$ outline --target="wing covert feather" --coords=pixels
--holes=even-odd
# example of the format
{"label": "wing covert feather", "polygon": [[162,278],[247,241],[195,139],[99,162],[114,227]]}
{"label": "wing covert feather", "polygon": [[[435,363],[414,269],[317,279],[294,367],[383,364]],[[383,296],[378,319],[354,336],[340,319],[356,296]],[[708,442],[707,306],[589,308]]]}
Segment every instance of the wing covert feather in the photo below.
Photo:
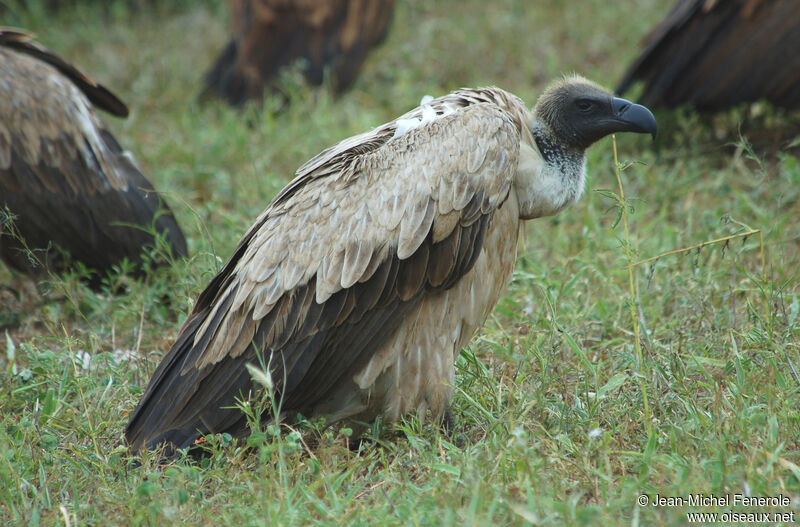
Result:
{"label": "wing covert feather", "polygon": [[[491,104],[466,106],[386,143],[379,148],[351,159],[338,173],[325,177],[307,177],[307,182],[286,200],[275,203],[265,212],[265,219],[232,272],[236,275],[237,297],[232,306],[233,312],[242,309],[262,318],[282,295],[317,275],[316,302],[322,303],[339,290],[370,278],[365,273],[373,256],[395,254],[402,261],[416,252],[436,220],[443,218],[437,203],[442,186],[450,186],[454,196],[453,209],[466,213],[458,219],[466,225],[498,205],[507,195],[517,161],[519,133],[513,121],[500,109]],[[205,351],[201,366],[216,362],[227,353],[239,353],[212,344]],[[475,141],[472,136],[485,137],[484,145],[469,152],[480,152],[480,162],[450,152],[464,153]],[[405,197],[402,211],[388,210],[376,204],[395,202],[395,196]],[[456,226],[456,218],[450,217],[437,225]],[[452,230],[436,233],[441,240]],[[315,169],[324,172],[330,162]],[[400,216],[400,223],[387,216]],[[348,249],[356,255],[348,257]]]}

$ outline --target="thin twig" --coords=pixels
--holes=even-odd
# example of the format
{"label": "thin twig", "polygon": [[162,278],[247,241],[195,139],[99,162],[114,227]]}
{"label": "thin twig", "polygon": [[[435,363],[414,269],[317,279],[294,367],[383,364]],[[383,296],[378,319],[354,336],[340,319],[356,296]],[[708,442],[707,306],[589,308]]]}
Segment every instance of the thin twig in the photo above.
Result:
{"label": "thin twig", "polygon": [[619,165],[615,135],[612,135],[612,143],[614,163],[619,192],[619,203],[621,207],[621,214],[625,237],[625,252],[626,254],[630,297],[631,307],[631,316],[633,324],[638,373],[637,377],[642,395],[646,425],[649,436],[652,432],[652,421],[650,411],[647,391],[647,387],[644,381],[645,377],[642,373],[642,365],[643,367],[641,340],[639,322],[636,310],[637,298],[634,275],[633,255],[631,249],[627,212],[627,204],[625,200]]}
{"label": "thin twig", "polygon": [[356,495],[355,495],[353,499],[354,501],[359,499],[363,496],[367,494],[367,493],[375,490],[375,489],[380,487],[385,484],[387,480],[382,480],[370,486],[369,488],[362,491]]}
{"label": "thin twig", "polygon": [[[142,303],[142,308],[140,314],[140,318],[138,331],[136,343],[135,348],[135,354],[138,356],[142,339],[143,328],[144,322],[144,318],[146,307],[146,298]],[[144,287],[147,288],[149,284],[149,280],[150,276],[148,275],[145,280]]]}
{"label": "thin twig", "polygon": [[782,347],[786,360],[790,368],[791,374],[795,381],[798,385],[800,388],[800,377],[797,372],[787,352],[786,351],[785,347]]}
{"label": "thin twig", "polygon": [[[764,308],[764,316],[766,317],[769,312],[769,301],[767,289],[768,279],[766,265],[764,238],[762,229],[754,229],[740,222],[735,222],[748,230],[739,233],[696,244],[691,246],[665,252],[633,263],[629,263],[627,267],[629,271],[633,268],[640,265],[654,261],[667,256],[698,250],[704,247],[724,242],[725,243],[733,239],[741,238],[745,238],[754,234],[758,234],[759,238],[759,249],[762,272]],[[614,141],[614,147],[616,150],[616,144]],[[621,194],[621,199],[624,199]],[[620,189],[622,188],[620,182]]]}
{"label": "thin twig", "polygon": [[[82,387],[78,383],[77,389],[81,403],[83,407],[84,416],[89,430],[91,439],[97,458],[100,471],[103,476],[105,476],[104,463],[106,459],[102,454],[97,439],[97,434],[88,404]],[[79,372],[77,364],[75,360],[75,353],[72,344],[72,340],[65,326],[62,324],[62,331],[66,340],[69,354],[75,376],[77,377]]]}
{"label": "thin twig", "polygon": [[762,270],[762,276],[764,291],[763,295],[764,299],[764,315],[766,320],[769,313],[769,299],[767,289],[768,279],[767,270],[765,262],[765,247],[763,237],[763,232],[758,229],[760,248],[760,254]]}
{"label": "thin twig", "polygon": [[67,527],[71,527],[71,524],[69,514],[65,506],[63,504],[59,506],[60,513],[61,512],[64,519],[65,525]]}
{"label": "thin twig", "polygon": [[[711,245],[742,237],[746,237],[757,233],[761,236],[761,229],[752,229],[745,232],[735,234],[696,244],[691,246],[673,250],[629,264],[627,268],[635,267],[667,256],[687,252],[705,247]],[[764,264],[763,250],[762,253],[762,268]],[[763,246],[763,237],[762,239],[762,248]]]}
{"label": "thin twig", "polygon": [[732,284],[730,296],[730,302],[732,317],[732,327],[735,332],[738,326],[737,321],[737,314],[736,291],[736,284],[738,276],[737,269],[734,261],[732,272],[731,282]]}
{"label": "thin twig", "polygon": [[644,348],[648,355],[652,358],[652,343],[650,339],[649,333],[644,317],[643,311],[641,306],[641,302],[637,298],[636,302],[636,306],[641,332],[645,336]]}
{"label": "thin twig", "polygon": [[[644,348],[651,361],[654,361],[654,354],[652,341],[649,332],[640,301],[637,300],[636,305],[641,331],[645,338],[645,342],[643,342]],[[654,369],[666,385],[669,385],[669,381],[663,374],[659,368]]]}

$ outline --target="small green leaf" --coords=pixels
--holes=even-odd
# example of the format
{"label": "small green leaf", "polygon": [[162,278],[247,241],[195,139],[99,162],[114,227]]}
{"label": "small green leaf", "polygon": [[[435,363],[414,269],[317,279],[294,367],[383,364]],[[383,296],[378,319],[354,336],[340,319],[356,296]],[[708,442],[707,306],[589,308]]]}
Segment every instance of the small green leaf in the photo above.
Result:
{"label": "small green leaf", "polygon": [[7,352],[6,350],[7,358],[8,362],[13,364],[15,362],[15,358],[16,346],[12,339],[7,330],[5,332],[6,344]]}
{"label": "small green leaf", "polygon": [[434,470],[451,474],[457,477],[460,477],[462,471],[457,467],[448,464],[440,463],[435,463],[430,466]]}
{"label": "small green leaf", "polygon": [[43,449],[48,450],[52,450],[57,447],[59,442],[58,438],[53,435],[48,433],[44,433],[41,437],[41,445]]}
{"label": "small green leaf", "polygon": [[190,495],[185,489],[182,488],[177,491],[177,501],[179,505],[183,505],[189,501]]}
{"label": "small green leaf", "polygon": [[576,353],[583,363],[587,369],[593,376],[596,375],[596,369],[580,346],[577,343],[565,330],[563,333],[562,333],[569,347]]}
{"label": "small green leaf", "polygon": [[161,489],[158,485],[153,483],[149,481],[145,481],[139,485],[136,490],[136,495],[143,497],[151,497],[157,493]]}
{"label": "small green leaf", "polygon": [[253,432],[247,439],[246,443],[249,447],[256,448],[261,446],[265,444],[267,439],[267,435],[262,432]]}
{"label": "small green leaf", "polygon": [[622,386],[628,380],[628,376],[623,373],[617,373],[604,385],[598,389],[597,397],[600,399],[612,393]]}

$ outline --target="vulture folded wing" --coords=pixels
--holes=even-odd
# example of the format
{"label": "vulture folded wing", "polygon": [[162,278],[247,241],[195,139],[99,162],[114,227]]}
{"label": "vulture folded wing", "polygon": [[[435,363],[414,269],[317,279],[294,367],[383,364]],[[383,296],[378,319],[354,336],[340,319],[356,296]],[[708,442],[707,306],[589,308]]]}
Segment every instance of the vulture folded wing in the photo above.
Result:
{"label": "vulture folded wing", "polygon": [[67,62],[61,57],[33,40],[34,35],[18,29],[8,28],[0,28],[0,46],[15,50],[38,59],[54,67],[77,86],[95,106],[113,115],[120,117],[127,117],[129,113],[128,106],[109,90],[86,75],[73,65]]}
{"label": "vulture folded wing", "polygon": [[[0,257],[19,272],[39,273],[25,249],[31,249],[44,268],[61,268],[63,261],[52,261],[62,250],[91,269],[105,271],[125,258],[135,262],[140,261],[143,247],[153,244],[152,230],[163,233],[175,255],[186,255],[186,245],[183,235],[166,205],[139,170],[130,154],[123,150],[95,113],[83,90],[96,94],[109,92],[73,69],[74,76],[64,77],[63,68],[52,67],[55,62],[66,63],[52,55],[45,63],[41,59],[46,50],[21,38],[11,40],[12,33],[0,33],[0,150],[0,206],[7,207],[14,217],[13,226],[15,236],[3,235],[0,241]],[[75,84],[76,75],[85,80],[82,84]],[[9,41],[19,45],[6,46]],[[60,251],[50,251],[56,245]]]}
{"label": "vulture folded wing", "polygon": [[310,415],[319,403],[328,402],[336,384],[352,378],[401,324],[405,315],[423,296],[452,287],[475,263],[493,214],[506,201],[518,161],[520,138],[519,121],[495,104],[475,104],[453,94],[368,133],[346,140],[307,162],[251,228],[229,262],[202,293],[174,346],[158,367],[125,432],[134,449],[166,442],[184,448],[201,434],[211,432],[247,433],[242,413],[230,407],[254,388],[244,364],[266,362],[283,401],[283,411]]}

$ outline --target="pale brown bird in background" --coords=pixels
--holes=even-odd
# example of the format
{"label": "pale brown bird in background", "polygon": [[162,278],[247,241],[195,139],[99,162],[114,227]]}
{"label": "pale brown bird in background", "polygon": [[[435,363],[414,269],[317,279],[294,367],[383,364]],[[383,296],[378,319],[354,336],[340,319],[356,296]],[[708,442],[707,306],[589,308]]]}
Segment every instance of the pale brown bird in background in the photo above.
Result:
{"label": "pale brown bird in background", "polygon": [[394,8],[394,0],[228,0],[228,6],[230,15],[233,37],[206,77],[205,94],[216,94],[235,106],[250,100],[261,101],[265,90],[276,91],[275,81],[280,69],[300,59],[305,60],[304,71],[307,81],[313,85],[321,85],[328,71],[334,89],[340,92],[348,88],[355,79],[370,49],[382,41],[388,29]]}
{"label": "pale brown bird in background", "polygon": [[414,410],[422,417],[429,410],[435,419],[450,415],[455,359],[498,301],[512,275],[521,221],[554,214],[578,200],[584,190],[586,148],[612,132],[656,133],[656,121],[646,108],[615,97],[582,77],[568,77],[548,87],[531,112],[517,96],[497,88],[463,89],[426,103],[395,120],[341,142],[306,162],[251,228],[224,267],[201,294],[175,342],[154,373],[124,432],[134,451],[167,443],[167,452],[190,446],[204,434],[226,432],[240,438],[249,432],[244,414],[234,407],[238,398],[247,398],[256,388],[245,365],[266,363],[284,416],[323,416],[328,424],[345,419],[368,423],[380,415],[391,422]]}
{"label": "pale brown bird in background", "polygon": [[163,234],[174,256],[186,256],[186,241],[169,209],[137,167],[130,153],[124,151],[94,111],[94,106],[120,117],[128,116],[128,108],[115,95],[52,52],[32,40],[34,36],[20,30],[0,29],[0,210],[7,209],[0,230],[0,258],[12,269],[39,278],[53,271],[58,273],[77,261],[96,271],[89,281],[94,286],[99,286],[105,273],[124,259],[141,264],[143,252],[154,245],[153,231]]}
{"label": "pale brown bird in background", "polygon": [[625,73],[617,88],[618,93],[625,93],[638,81],[644,81],[644,89],[639,101],[646,105],[671,107],[687,104],[700,110],[719,111],[741,103],[765,99],[776,105],[791,109],[800,107],[800,6],[797,0],[679,0],[670,13],[645,39],[645,49]]}

